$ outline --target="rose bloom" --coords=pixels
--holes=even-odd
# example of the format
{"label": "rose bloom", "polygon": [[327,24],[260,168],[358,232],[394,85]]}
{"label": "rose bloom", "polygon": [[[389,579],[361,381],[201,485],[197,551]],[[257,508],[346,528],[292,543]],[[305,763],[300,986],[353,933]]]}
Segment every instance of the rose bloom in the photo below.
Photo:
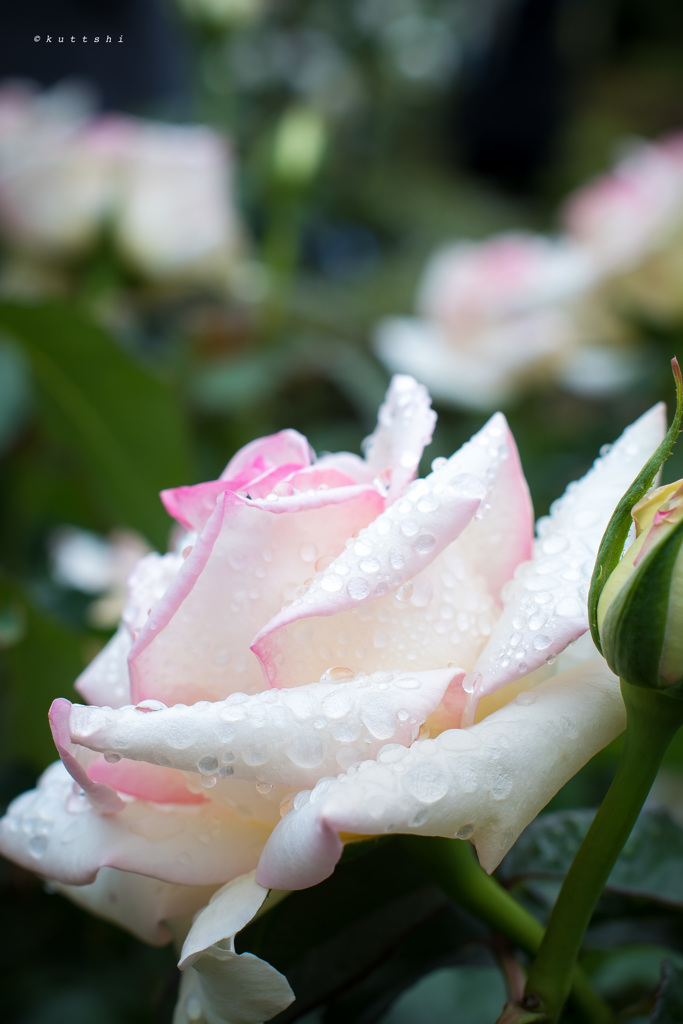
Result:
{"label": "rose bloom", "polygon": [[598,277],[604,282],[603,299],[625,309],[642,308],[652,315],[665,319],[683,312],[680,296],[683,283],[683,133],[674,133],[655,142],[632,145],[611,171],[574,192],[564,205],[563,220],[566,231],[594,260]]}
{"label": "rose bloom", "polygon": [[533,383],[557,377],[574,390],[607,392],[624,384],[624,359],[618,359],[608,345],[600,344],[612,331],[612,326],[597,321],[588,304],[589,293],[596,280],[593,259],[580,245],[563,238],[553,239],[525,232],[501,234],[480,242],[459,242],[439,250],[428,262],[419,285],[416,318],[389,318],[380,324],[374,343],[379,356],[390,369],[411,373],[424,382],[436,397],[467,407],[489,409],[505,403]]}
{"label": "rose bloom", "polygon": [[0,91],[0,226],[9,241],[21,251],[47,260],[81,255],[93,246],[105,228],[111,231],[115,246],[128,265],[147,279],[224,287],[242,246],[242,231],[233,201],[232,156],[225,140],[204,126],[176,126],[111,114],[93,117],[88,95],[62,87],[40,95],[27,87],[9,86]]}
{"label": "rose bloom", "polygon": [[24,251],[51,259],[79,254],[94,243],[112,199],[114,168],[110,154],[100,146],[92,146],[89,139],[90,99],[83,91],[65,86],[41,94],[23,83],[0,88],[0,228],[6,239]]}
{"label": "rose bloom", "polygon": [[586,592],[600,538],[617,500],[663,436],[664,410],[659,405],[636,422],[555,505],[533,534],[532,507],[513,438],[499,413],[451,458],[437,458],[425,479],[412,480],[435,421],[426,390],[407,376],[394,378],[362,459],[346,452],[314,458],[304,437],[291,429],[253,442],[235,454],[218,480],[163,492],[163,502],[185,531],[175,551],[145,556],[131,575],[121,627],[76,684],[88,706],[56,700],[49,715],[61,760],[46,770],[35,789],[14,800],[1,824],[0,847],[6,855],[50,880],[70,898],[156,944],[182,938],[182,984],[174,1022],[259,1022],[284,1008],[294,998],[285,977],[250,953],[236,954],[233,936],[261,909],[269,890],[310,886],[332,873],[345,837],[409,832],[470,840],[490,872],[555,791],[625,726],[618,682],[592,648],[562,652],[587,630]]}

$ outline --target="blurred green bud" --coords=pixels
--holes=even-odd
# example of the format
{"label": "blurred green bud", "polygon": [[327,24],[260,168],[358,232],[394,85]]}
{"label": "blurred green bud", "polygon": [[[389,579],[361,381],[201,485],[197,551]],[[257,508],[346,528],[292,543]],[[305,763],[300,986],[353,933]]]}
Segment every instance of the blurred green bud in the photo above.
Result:
{"label": "blurred green bud", "polygon": [[658,488],[638,501],[631,511],[637,536],[606,580],[597,607],[597,627],[604,657],[612,670],[622,679],[633,685],[667,691],[671,695],[683,699],[683,480]]}
{"label": "blurred green bud", "polygon": [[326,143],[326,133],[325,122],[319,113],[311,107],[298,106],[289,109],[283,116],[277,128],[274,143],[273,163],[275,176],[280,182],[299,187],[304,187],[315,177],[322,162]]}

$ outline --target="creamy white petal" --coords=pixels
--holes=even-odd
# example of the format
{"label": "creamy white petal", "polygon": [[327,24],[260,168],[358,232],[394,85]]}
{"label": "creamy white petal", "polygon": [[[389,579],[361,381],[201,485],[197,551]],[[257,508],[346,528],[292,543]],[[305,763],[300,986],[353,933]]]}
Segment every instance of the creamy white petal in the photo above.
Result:
{"label": "creamy white petal", "polygon": [[337,774],[353,762],[374,756],[387,741],[408,745],[417,737],[420,727],[439,704],[456,670],[448,669],[411,673],[384,672],[344,679],[345,669],[331,670],[332,680],[285,690],[274,689],[253,695],[235,694],[222,702],[204,702],[167,708],[150,701],[116,710],[75,705],[70,709],[70,736],[75,743],[111,756],[134,759],[223,779],[248,779],[300,788],[313,786],[321,776]]}
{"label": "creamy white petal", "polygon": [[94,882],[80,886],[57,884],[56,889],[81,907],[131,932],[142,940],[154,945],[164,945],[172,939],[172,933],[165,925],[166,921],[194,914],[206,904],[216,890],[216,885],[186,885],[167,882],[145,875],[109,868],[101,868]]}
{"label": "creamy white petal", "polygon": [[236,954],[234,936],[258,913],[269,891],[257,883],[252,872],[234,880],[219,890],[204,909],[197,916],[184,943],[179,964],[183,974],[180,994],[172,1024],[195,1024],[200,1021],[209,1024],[257,1024],[268,1019],[287,1007],[295,997],[286,979],[270,965],[250,953]]}
{"label": "creamy white petal", "polygon": [[618,682],[600,658],[538,685],[471,728],[449,730],[434,739],[418,741],[409,748],[387,745],[374,762],[366,761],[335,780],[321,780],[305,803],[305,794],[299,794],[296,809],[287,814],[274,831],[265,848],[256,874],[262,884],[278,888],[300,888],[317,883],[330,874],[342,850],[338,833],[367,835],[411,833],[469,839],[475,844],[483,867],[492,872],[521,832],[569,778],[625,727],[625,715]]}
{"label": "creamy white petal", "polygon": [[564,495],[552,505],[549,516],[539,520],[533,558],[520,566],[503,593],[505,607],[470,677],[475,697],[485,695],[530,672],[557,655],[588,628],[587,603],[588,590],[598,548],[609,519],[620,498],[662,439],[666,428],[664,403],[659,403],[626,429],[618,440],[602,454],[583,478],[569,485]]}
{"label": "creamy white petal", "polygon": [[430,443],[436,421],[436,414],[431,408],[431,400],[427,389],[409,376],[398,374],[392,379],[384,401],[378,412],[378,423],[373,433],[364,441],[365,457],[368,468],[378,475],[390,470],[389,489],[389,499],[393,500],[401,494],[407,484],[415,476],[425,446]]}
{"label": "creamy white petal", "polygon": [[73,780],[60,761],[43,772],[35,790],[26,792],[12,802],[0,824],[0,852],[28,869],[57,881],[76,886],[94,882],[100,868],[108,866],[189,885],[218,885],[251,869],[255,864],[270,830],[268,826],[254,820],[240,820],[236,814],[209,801],[198,805],[161,805],[131,799],[119,813],[108,815],[98,814],[87,798],[74,791]]}

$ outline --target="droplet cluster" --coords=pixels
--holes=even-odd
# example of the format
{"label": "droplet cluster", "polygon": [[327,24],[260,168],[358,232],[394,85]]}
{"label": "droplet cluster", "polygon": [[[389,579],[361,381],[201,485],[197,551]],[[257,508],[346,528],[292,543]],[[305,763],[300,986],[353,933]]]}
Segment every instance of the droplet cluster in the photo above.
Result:
{"label": "droplet cluster", "polygon": [[[222,883],[226,869],[226,853],[237,875],[247,870],[259,853],[264,841],[263,821],[271,829],[277,819],[277,806],[258,816],[264,805],[262,797],[250,804],[247,796],[239,817],[243,818],[242,828],[235,830],[235,813],[212,804],[201,806],[157,805],[140,800],[127,800],[120,813],[103,816],[97,813],[83,792],[74,788],[74,782],[60,761],[44,771],[35,789],[23,794],[12,802],[0,825],[0,841],[4,853],[28,867],[66,884],[81,884],[92,881],[106,857],[120,858],[127,863],[133,855],[140,872],[159,879],[197,881],[209,885]],[[222,852],[217,859],[216,849]]]}
{"label": "droplet cluster", "polygon": [[[279,685],[293,686],[312,665],[321,666],[332,661],[371,671],[407,664],[421,669],[441,666],[456,658],[459,664],[471,664],[488,638],[500,611],[484,575],[472,569],[471,539],[458,537],[496,480],[496,475],[508,456],[506,430],[496,420],[451,459],[442,461],[428,478],[415,481],[399,499],[347,544],[345,552],[320,570],[307,589],[294,599],[284,618],[286,625],[273,635],[274,654],[267,668]],[[478,475],[460,469],[478,468]]]}
{"label": "droplet cluster", "polygon": [[372,757],[388,740],[408,744],[417,737],[422,722],[437,704],[448,682],[449,670],[424,677],[407,673],[377,672],[370,676],[350,677],[350,669],[335,665],[325,672],[322,682],[289,690],[271,690],[253,695],[235,694],[221,702],[199,702],[191,707],[180,705],[170,708],[149,700],[118,710],[75,707],[70,714],[73,741],[104,753],[107,758],[123,756],[199,773],[203,786],[213,787],[219,779],[253,779],[265,784],[307,785],[324,775],[335,775],[357,761]]}
{"label": "droplet cluster", "polygon": [[425,478],[414,481],[396,502],[348,543],[346,550],[326,566],[315,566],[320,570],[305,592],[294,597],[292,610],[301,612],[318,604],[320,591],[325,595],[343,594],[358,602],[377,598],[406,586],[441,551],[454,540],[475,514],[484,515],[487,496],[508,453],[503,428],[495,419],[453,456],[442,462]]}
{"label": "droplet cluster", "polygon": [[538,520],[533,559],[520,565],[502,591],[505,608],[481,663],[477,667],[483,678],[482,692],[488,692],[510,679],[529,673],[545,663],[551,665],[570,640],[575,639],[586,630],[588,589],[600,540],[615,505],[649,453],[633,424],[611,448],[606,449],[582,479],[569,485],[564,495],[551,505],[550,514]]}
{"label": "droplet cluster", "polygon": [[129,578],[127,600],[122,615],[122,620],[128,628],[131,635],[134,639],[144,626],[151,612],[176,577],[184,561],[182,553],[170,552],[163,555],[153,552],[140,559]]}

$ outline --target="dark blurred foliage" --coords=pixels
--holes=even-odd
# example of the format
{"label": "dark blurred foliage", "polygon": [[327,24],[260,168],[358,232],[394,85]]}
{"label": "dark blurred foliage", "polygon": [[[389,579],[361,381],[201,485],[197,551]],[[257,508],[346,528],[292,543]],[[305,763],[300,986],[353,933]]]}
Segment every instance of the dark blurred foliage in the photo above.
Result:
{"label": "dark blurred foliage", "polygon": [[[150,104],[191,115],[189,100],[191,71],[188,48],[180,28],[162,0],[98,0],[94,4],[85,0],[30,0],[3,13],[0,37],[0,66],[3,78],[27,78],[49,88],[67,78],[84,79],[96,85],[104,109],[112,110],[149,108]],[[97,47],[92,41],[99,35],[102,41]],[[109,35],[112,43],[104,42]]]}

